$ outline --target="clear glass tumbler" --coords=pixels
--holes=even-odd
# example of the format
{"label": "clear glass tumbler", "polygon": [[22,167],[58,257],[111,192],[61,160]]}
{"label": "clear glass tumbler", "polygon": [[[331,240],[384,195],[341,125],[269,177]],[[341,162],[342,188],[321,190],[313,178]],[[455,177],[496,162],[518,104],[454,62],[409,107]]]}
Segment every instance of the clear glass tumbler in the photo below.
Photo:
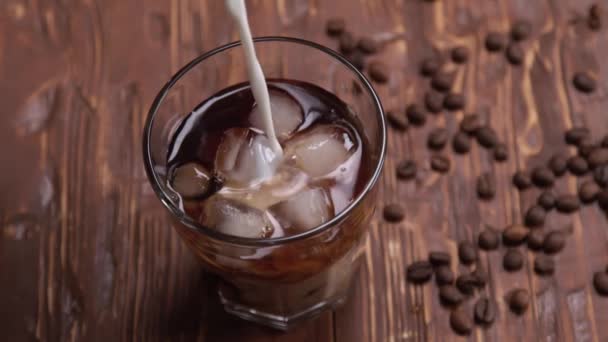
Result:
{"label": "clear glass tumbler", "polygon": [[359,71],[336,52],[315,43],[299,39],[280,37],[261,37],[254,40],[258,57],[267,78],[278,78],[309,82],[335,94],[348,105],[352,112],[362,123],[364,142],[368,144],[369,158],[361,161],[369,170],[364,188],[342,212],[326,223],[297,235],[276,238],[254,239],[226,235],[204,226],[188,217],[179,207],[178,199],[167,186],[167,156],[170,139],[179,122],[205,99],[225,88],[248,80],[241,45],[237,42],[220,47],[193,60],[174,75],[158,94],[151,107],[144,130],[143,153],[146,172],[155,192],[170,214],[175,228],[188,245],[200,258],[205,268],[220,277],[219,295],[226,311],[242,318],[280,329],[287,329],[299,321],[316,315],[325,309],[334,307],[345,300],[354,274],[358,269],[363,243],[367,236],[368,224],[377,204],[375,185],[380,175],[386,148],[386,129],[381,102],[369,82]]}

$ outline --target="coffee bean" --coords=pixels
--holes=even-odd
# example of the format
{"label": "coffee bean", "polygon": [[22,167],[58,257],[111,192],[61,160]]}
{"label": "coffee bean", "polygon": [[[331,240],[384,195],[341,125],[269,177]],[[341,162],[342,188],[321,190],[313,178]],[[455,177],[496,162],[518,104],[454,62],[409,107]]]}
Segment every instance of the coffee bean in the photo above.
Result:
{"label": "coffee bean", "polygon": [[543,244],[543,251],[547,254],[554,254],[559,252],[565,247],[566,237],[564,233],[560,231],[553,231],[548,233],[545,238]]}
{"label": "coffee bean", "polygon": [[525,215],[525,222],[526,226],[531,227],[535,227],[542,226],[544,223],[546,212],[543,208],[537,205],[534,205],[528,209]]}
{"label": "coffee bean", "polygon": [[478,239],[478,244],[479,248],[488,251],[497,249],[499,245],[499,236],[497,232],[491,229],[486,229],[479,234]]}
{"label": "coffee bean", "polygon": [[602,25],[602,21],[601,18],[597,17],[591,17],[591,16],[587,18],[587,25],[589,28],[590,29],[594,31],[598,31],[600,30]]}
{"label": "coffee bean", "polygon": [[335,17],[337,18],[331,18],[327,20],[326,25],[326,31],[328,35],[333,36],[337,36],[344,32],[346,25],[345,21],[343,18],[339,18]]}
{"label": "coffee bean", "polygon": [[593,277],[593,283],[594,287],[599,295],[604,296],[608,296],[608,273],[604,272],[596,272]]}
{"label": "coffee bean", "polygon": [[456,93],[448,93],[445,98],[443,104],[444,108],[450,111],[456,111],[461,110],[465,107],[466,101],[464,95]]}
{"label": "coffee bean", "polygon": [[492,324],[495,319],[497,310],[495,304],[490,300],[486,297],[482,297],[477,300],[474,307],[474,317],[477,324],[486,326]]}
{"label": "coffee bean", "polygon": [[482,126],[477,129],[475,134],[478,142],[480,145],[486,148],[493,148],[497,143],[497,137],[496,133],[492,127],[485,125],[487,126]]}
{"label": "coffee bean", "polygon": [[408,180],[412,179],[416,177],[417,170],[417,166],[416,163],[412,160],[402,160],[397,166],[396,173],[398,178],[404,180]]}
{"label": "coffee bean", "polygon": [[525,20],[517,20],[513,25],[511,29],[511,36],[513,40],[518,41],[524,40],[528,38],[531,32],[532,28],[530,22],[529,22]]}
{"label": "coffee bean", "polygon": [[548,164],[549,168],[553,171],[554,175],[558,177],[562,176],[567,170],[567,157],[563,154],[555,154],[550,159]]}
{"label": "coffee bean", "polygon": [[594,4],[592,4],[589,9],[589,15],[590,17],[599,18],[603,16],[604,8],[598,4],[596,3]]}
{"label": "coffee bean", "polygon": [[424,76],[430,77],[434,75],[440,69],[441,65],[440,61],[436,58],[427,58],[422,61],[420,69],[421,74]]}
{"label": "coffee bean", "polygon": [[368,72],[371,79],[376,82],[383,84],[388,82],[389,78],[389,71],[388,66],[384,63],[380,61],[372,61],[368,66]]}
{"label": "coffee bean", "polygon": [[502,236],[504,244],[508,246],[516,246],[520,245],[524,243],[530,231],[521,225],[517,224],[514,224],[503,230]]}
{"label": "coffee bean", "polygon": [[415,284],[422,284],[427,282],[431,279],[433,271],[433,267],[429,262],[425,261],[416,261],[408,266],[406,273],[407,280]]}
{"label": "coffee bean", "polygon": [[471,114],[463,117],[462,121],[460,123],[460,130],[465,133],[469,135],[475,135],[477,131],[481,126],[481,122],[480,117],[476,114]]}
{"label": "coffee bean", "polygon": [[430,91],[425,94],[424,100],[426,108],[429,112],[434,113],[438,113],[442,111],[443,107],[444,96],[440,93],[434,91]]}
{"label": "coffee bean", "polygon": [[608,165],[604,165],[599,167],[595,169],[593,173],[593,177],[595,181],[599,186],[603,187],[607,187],[608,185]]}
{"label": "coffee bean", "polygon": [[527,309],[529,305],[530,300],[530,296],[527,290],[523,289],[515,289],[509,293],[508,298],[508,304],[511,311],[517,314],[523,314]]}
{"label": "coffee bean", "polygon": [[410,123],[417,126],[421,126],[425,124],[426,120],[426,114],[423,109],[419,106],[415,104],[410,104],[406,109],[406,115]]}
{"label": "coffee bean", "polygon": [[436,90],[442,92],[446,92],[450,90],[452,86],[454,79],[454,75],[450,73],[438,71],[433,77],[431,81],[431,86]]}
{"label": "coffee bean", "polygon": [[440,155],[435,155],[431,157],[431,168],[436,171],[442,173],[446,173],[450,170],[451,164],[450,159],[444,156]]}
{"label": "coffee bean", "polygon": [[403,220],[404,216],[404,210],[402,206],[398,204],[394,203],[390,204],[387,204],[384,208],[383,212],[385,220],[389,222],[399,222]]}
{"label": "coffee bean", "polygon": [[461,241],[458,245],[458,255],[460,260],[463,265],[470,265],[477,261],[478,257],[477,251],[475,247],[471,242],[467,241]]}
{"label": "coffee bean", "polygon": [[446,285],[453,284],[455,279],[455,276],[450,267],[446,266],[441,266],[435,269],[435,278],[438,285]]}
{"label": "coffee bean", "polygon": [[524,258],[521,252],[515,249],[510,249],[505,253],[503,260],[503,266],[506,271],[511,272],[520,270],[523,266],[524,262]]}
{"label": "coffee bean", "polygon": [[561,195],[556,198],[556,204],[555,206],[558,211],[564,213],[572,213],[576,211],[580,208],[580,204],[579,200],[576,196],[569,194],[564,194],[566,195]]}
{"label": "coffee bean", "polygon": [[452,285],[444,285],[439,288],[439,294],[440,300],[443,305],[450,306],[455,306],[461,303],[464,299],[464,297],[456,287]]}
{"label": "coffee bean", "polygon": [[580,199],[582,203],[589,204],[595,201],[601,189],[595,182],[589,180],[584,182],[583,182],[579,188],[578,194]]}
{"label": "coffee bean", "polygon": [[495,160],[499,162],[506,161],[508,158],[508,152],[506,144],[502,143],[497,143],[493,150],[493,156]]}
{"label": "coffee bean", "polygon": [[577,127],[569,129],[565,133],[565,140],[567,144],[574,145],[578,145],[580,142],[582,140],[590,135],[590,132],[588,128],[584,127]]}
{"label": "coffee bean", "polygon": [[509,63],[513,65],[521,65],[524,59],[524,52],[520,45],[518,44],[512,43],[510,44],[509,44],[506,50],[506,57]]}
{"label": "coffee bean", "polygon": [[535,257],[534,265],[534,269],[536,273],[540,276],[548,276],[553,274],[555,269],[555,264],[554,260],[550,257],[545,255],[539,255]]}
{"label": "coffee bean", "polygon": [[339,40],[339,50],[344,54],[348,54],[355,50],[355,49],[357,45],[357,41],[352,33],[348,32],[344,32],[340,35]]}
{"label": "coffee bean", "polygon": [[370,37],[362,37],[358,42],[357,46],[359,50],[365,54],[372,54],[378,52],[379,48],[379,46],[378,42],[374,39]]}
{"label": "coffee bean", "polygon": [[580,176],[584,175],[588,170],[588,164],[586,160],[582,157],[580,156],[573,156],[568,159],[567,165],[569,170],[573,175]]}
{"label": "coffee bean", "polygon": [[553,209],[555,206],[556,198],[554,194],[550,191],[547,190],[540,194],[537,200],[537,204],[544,208],[546,211]]}
{"label": "coffee bean", "polygon": [[533,169],[531,174],[533,183],[537,186],[543,188],[549,187],[553,185],[555,177],[553,173],[548,167],[541,166]]}
{"label": "coffee bean", "polygon": [[542,250],[545,237],[544,233],[540,230],[536,229],[538,230],[532,230],[528,236],[527,241],[528,248],[533,251],[537,251]]}
{"label": "coffee bean", "polygon": [[592,141],[591,137],[584,137],[579,143],[577,147],[578,153],[581,157],[588,158],[592,152],[598,148],[598,147],[596,143]]}
{"label": "coffee bean", "polygon": [[592,76],[586,72],[577,72],[573,77],[572,82],[576,89],[584,93],[591,93],[596,90],[597,84],[596,79]]}
{"label": "coffee bean", "polygon": [[493,175],[489,173],[484,173],[478,177],[476,187],[477,193],[479,198],[485,200],[489,200],[494,198],[496,191],[496,187]]}
{"label": "coffee bean", "polygon": [[429,134],[427,141],[427,146],[432,149],[437,150],[441,150],[446,145],[448,138],[448,133],[446,129],[442,128],[437,128],[432,130]]}
{"label": "coffee bean", "polygon": [[450,313],[450,325],[454,332],[461,336],[470,335],[471,331],[472,331],[473,325],[472,321],[468,314],[461,308],[457,308]]}
{"label": "coffee bean", "polygon": [[465,133],[461,131],[460,131],[455,134],[453,138],[452,143],[453,150],[457,153],[461,154],[468,153],[470,150],[471,146],[470,137]]}
{"label": "coffee bean", "polygon": [[487,273],[483,267],[479,266],[477,266],[477,267],[471,274],[471,275],[474,279],[474,284],[476,287],[481,289],[486,285],[488,276]]}
{"label": "coffee bean", "polygon": [[603,165],[608,164],[608,148],[594,148],[587,157],[587,160],[590,167],[593,168]]}
{"label": "coffee bean", "polygon": [[599,207],[605,211],[608,211],[608,189],[604,189],[596,196]]}
{"label": "coffee bean", "polygon": [[486,37],[485,40],[485,46],[488,51],[493,52],[497,52],[503,50],[506,44],[506,39],[505,35],[502,34],[497,32],[489,32]]}
{"label": "coffee bean", "polygon": [[464,294],[467,295],[471,295],[474,293],[475,289],[477,286],[477,278],[470,274],[463,274],[459,276],[458,276],[456,280],[456,285],[459,290]]}
{"label": "coffee bean", "polygon": [[454,48],[451,50],[451,57],[454,62],[458,64],[461,64],[466,63],[469,57],[469,51],[467,47],[463,46],[459,46]]}
{"label": "coffee bean", "polygon": [[387,120],[391,126],[392,127],[397,130],[401,131],[405,131],[409,127],[409,123],[406,116],[404,114],[396,112],[397,111],[387,111],[386,116]]}
{"label": "coffee bean", "polygon": [[357,70],[362,71],[364,70],[365,66],[365,61],[364,57],[361,52],[355,51],[345,56],[347,57],[346,58]]}
{"label": "coffee bean", "polygon": [[429,257],[428,258],[430,263],[434,266],[443,266],[441,265],[449,266],[451,262],[451,255],[445,252],[434,251],[429,253]]}
{"label": "coffee bean", "polygon": [[513,184],[520,190],[524,190],[530,187],[532,184],[531,178],[529,174],[524,171],[518,171],[514,174],[513,179]]}

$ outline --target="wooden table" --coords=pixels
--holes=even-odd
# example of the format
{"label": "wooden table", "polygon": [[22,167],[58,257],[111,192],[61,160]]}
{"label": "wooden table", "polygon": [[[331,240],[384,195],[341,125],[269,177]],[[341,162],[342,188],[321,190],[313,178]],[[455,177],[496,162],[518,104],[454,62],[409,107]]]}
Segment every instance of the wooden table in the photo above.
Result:
{"label": "wooden table", "polygon": [[[579,19],[590,6],[590,0],[469,0],[425,2],[421,0],[331,1],[307,0],[248,1],[251,25],[256,35],[287,35],[309,39],[335,48],[337,43],[324,35],[324,23],[328,17],[343,16],[353,32],[390,40],[375,58],[387,62],[393,70],[389,84],[376,86],[386,109],[400,109],[421,98],[428,86],[418,74],[419,61],[437,51],[464,44],[472,51],[468,64],[458,68],[455,89],[467,94],[467,111],[476,111],[489,121],[509,148],[508,163],[492,163],[490,154],[475,144],[470,154],[452,157],[452,169],[446,177],[429,171],[426,136],[433,127],[443,126],[454,132],[463,113],[433,116],[424,128],[410,129],[406,135],[390,130],[388,158],[380,185],[383,203],[400,202],[406,206],[406,220],[399,224],[385,224],[378,213],[371,228],[364,265],[347,305],[285,335],[228,317],[217,304],[210,280],[172,229],[145,176],[141,158],[141,134],[148,107],[161,86],[181,66],[200,53],[238,38],[219,1],[191,0],[5,0],[0,3],[0,165],[0,222],[0,335],[4,341],[113,341],[117,340],[282,341],[434,341],[478,340],[497,341],[608,341],[608,298],[600,298],[591,286],[592,273],[605,267],[608,258],[606,217],[593,205],[574,215],[549,214],[545,229],[566,229],[572,233],[565,250],[557,256],[558,270],[554,277],[539,279],[532,270],[533,255],[529,252],[524,272],[506,273],[500,267],[503,252],[482,253],[482,263],[490,268],[491,283],[484,292],[496,299],[499,309],[497,324],[486,330],[478,329],[468,338],[457,337],[449,328],[448,311],[439,305],[436,286],[416,287],[405,282],[405,267],[410,261],[424,258],[429,250],[446,250],[454,255],[457,241],[473,238],[487,224],[500,228],[521,220],[522,212],[534,202],[540,190],[516,192],[509,181],[514,171],[543,163],[556,151],[564,150],[563,129],[586,124],[597,139],[606,133],[608,68],[602,65],[608,53],[608,28],[592,33]],[[526,53],[524,66],[509,67],[503,55],[491,55],[483,49],[483,40],[489,29],[506,32],[517,17],[532,21],[533,37],[523,43]],[[503,296],[514,287],[530,288],[534,295],[533,306],[520,318],[507,310]],[[477,201],[473,182],[481,172],[493,172],[498,182],[497,196],[492,202]],[[599,78],[600,87],[593,95],[581,95],[569,83],[574,72],[585,69]],[[394,166],[402,158],[414,158],[423,168],[416,181],[400,182],[395,179]],[[577,180],[569,176],[558,180],[556,192],[576,192]],[[465,269],[454,264],[454,271]]]}

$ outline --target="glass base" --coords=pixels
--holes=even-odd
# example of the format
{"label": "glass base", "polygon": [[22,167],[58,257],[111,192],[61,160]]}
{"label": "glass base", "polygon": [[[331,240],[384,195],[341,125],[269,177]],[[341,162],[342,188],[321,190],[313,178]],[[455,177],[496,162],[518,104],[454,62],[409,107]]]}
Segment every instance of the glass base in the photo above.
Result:
{"label": "glass base", "polygon": [[235,303],[225,297],[220,289],[218,292],[220,300],[226,312],[242,319],[270,327],[282,331],[287,331],[302,322],[317,316],[322,312],[329,309],[336,309],[345,303],[348,296],[348,293],[330,300],[321,302],[290,316],[282,316],[268,313]]}

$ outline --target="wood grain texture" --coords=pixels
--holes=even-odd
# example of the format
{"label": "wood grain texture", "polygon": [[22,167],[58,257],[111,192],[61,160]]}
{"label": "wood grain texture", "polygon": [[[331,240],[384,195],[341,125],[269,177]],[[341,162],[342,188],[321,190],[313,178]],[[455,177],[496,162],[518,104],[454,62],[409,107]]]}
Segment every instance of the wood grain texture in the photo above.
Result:
{"label": "wood grain texture", "polygon": [[[237,320],[223,313],[213,294],[214,278],[203,271],[170,226],[145,177],[140,155],[142,125],[154,95],[173,73],[194,56],[237,38],[233,25],[227,19],[221,0],[7,0],[0,2],[0,165],[0,224],[0,336],[7,341],[187,340],[208,341],[608,341],[608,300],[598,297],[591,286],[591,273],[604,268],[608,259],[608,226],[605,215],[592,205],[573,215],[549,214],[544,230],[565,229],[570,235],[565,251],[557,256],[557,276],[541,279],[532,274],[533,255],[528,254],[525,271],[508,275],[499,268],[503,252],[481,253],[482,262],[490,271],[491,281],[485,292],[499,304],[498,322],[490,329],[478,329],[468,338],[458,337],[449,330],[448,312],[439,305],[435,286],[415,287],[405,282],[405,266],[434,250],[448,250],[454,257],[458,240],[472,239],[486,224],[499,228],[522,220],[522,212],[537,199],[538,189],[517,193],[510,184],[512,172],[544,163],[554,152],[571,150],[563,144],[563,129],[586,124],[596,139],[607,133],[608,69],[602,64],[608,51],[608,31],[590,32],[581,20],[592,0],[466,0],[429,2],[420,0],[302,0],[248,1],[252,31],[257,35],[286,35],[308,39],[336,48],[336,43],[324,35],[324,23],[328,17],[343,16],[355,35],[370,34],[385,42],[382,52],[370,59],[383,59],[392,69],[390,83],[376,86],[385,108],[403,110],[407,104],[420,100],[429,84],[418,75],[418,63],[425,57],[446,52],[452,45],[467,45],[472,55],[466,66],[450,66],[456,74],[455,90],[467,94],[467,112],[477,112],[496,129],[501,140],[508,145],[509,162],[493,164],[490,153],[475,144],[468,155],[451,155],[452,171],[443,177],[429,170],[426,136],[433,127],[442,126],[454,133],[463,112],[431,116],[425,126],[402,133],[390,130],[388,158],[380,186],[381,203],[400,202],[406,206],[406,220],[399,224],[386,224],[377,213],[367,245],[365,261],[347,305],[285,334]],[[510,67],[502,54],[488,54],[483,48],[484,35],[491,30],[506,32],[518,17],[532,21],[534,35],[524,43],[526,54],[523,66]],[[532,308],[519,318],[507,311],[504,296],[515,287],[529,288],[535,294]],[[498,181],[497,196],[492,202],[478,202],[474,188],[475,176],[490,171]],[[572,73],[585,69],[598,77],[600,87],[593,95],[582,95],[571,87]],[[393,171],[397,162],[407,157],[417,160],[422,169],[415,181],[398,182]],[[577,179],[564,176],[554,186],[557,193],[576,193]],[[455,271],[464,272],[467,268],[453,265]]]}

